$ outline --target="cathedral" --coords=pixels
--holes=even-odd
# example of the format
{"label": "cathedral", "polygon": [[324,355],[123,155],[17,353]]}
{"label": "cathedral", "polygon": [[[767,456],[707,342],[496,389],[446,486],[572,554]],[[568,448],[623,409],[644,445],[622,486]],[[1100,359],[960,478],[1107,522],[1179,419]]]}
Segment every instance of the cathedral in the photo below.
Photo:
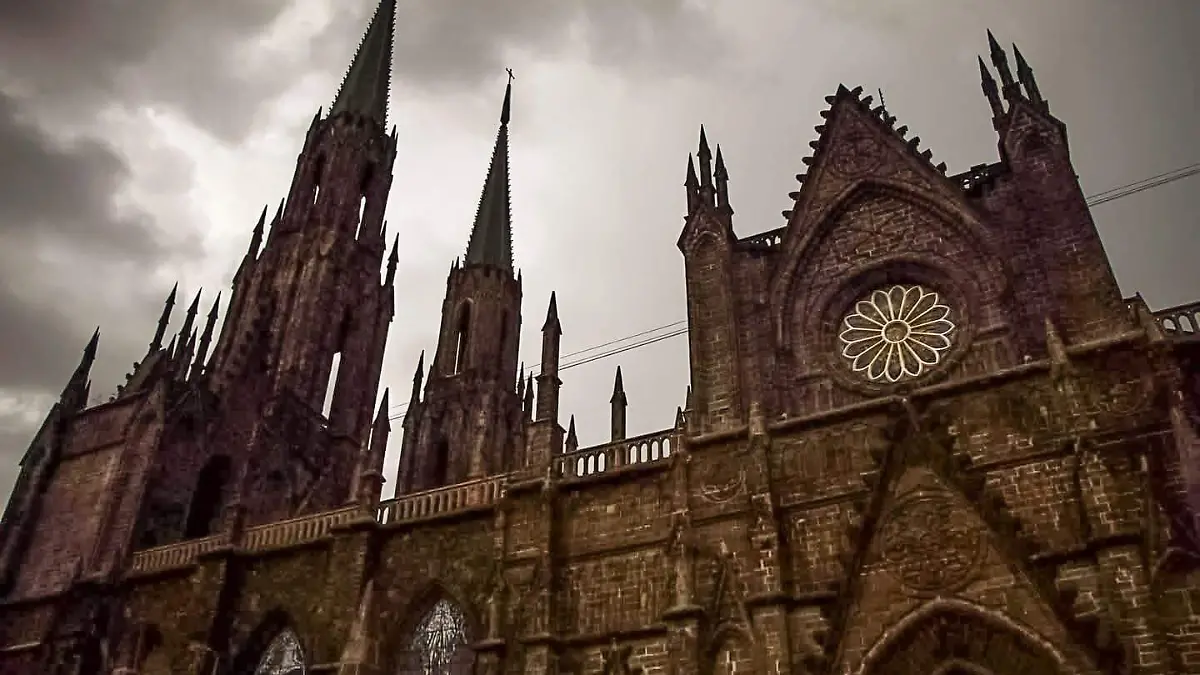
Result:
{"label": "cathedral", "polygon": [[[998,157],[955,176],[860,88],[838,87],[826,102],[780,230],[736,235],[725,160],[703,131],[682,176],[680,249],[685,265],[691,383],[686,400],[656,434],[626,435],[626,398],[618,369],[611,395],[611,441],[583,448],[559,412],[561,326],[554,297],[533,299],[541,331],[541,363],[528,378],[517,364],[524,291],[512,255],[508,146],[512,85],[504,93],[495,145],[465,255],[449,264],[438,345],[418,364],[410,390],[378,390],[397,286],[397,250],[383,222],[398,140],[386,122],[397,3],[381,0],[331,107],[312,117],[285,200],[255,224],[224,307],[191,300],[177,335],[167,336],[177,294],[172,291],[144,355],[108,402],[88,404],[97,333],[22,458],[19,477],[0,524],[0,675],[431,675],[440,674],[1177,675],[1200,672],[1200,305],[1153,311],[1141,297],[1122,298],[1072,165],[1065,124],[1054,116],[1024,56],[989,37],[990,65],[980,58],[981,114],[991,114]],[[394,432],[402,443],[394,498],[383,499],[384,448]],[[397,392],[410,398],[399,429],[388,422]]]}

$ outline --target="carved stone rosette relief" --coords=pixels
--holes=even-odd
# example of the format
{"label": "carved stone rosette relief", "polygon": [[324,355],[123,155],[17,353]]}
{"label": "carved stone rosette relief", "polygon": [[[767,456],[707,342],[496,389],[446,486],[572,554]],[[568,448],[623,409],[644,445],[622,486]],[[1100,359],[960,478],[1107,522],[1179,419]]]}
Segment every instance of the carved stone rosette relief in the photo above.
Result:
{"label": "carved stone rosette relief", "polygon": [[900,502],[888,515],[880,530],[883,556],[891,570],[908,592],[921,597],[959,590],[974,579],[985,554],[986,539],[981,527],[955,506],[950,496],[925,494]]}
{"label": "carved stone rosette relief", "polygon": [[882,162],[883,157],[882,149],[879,141],[862,128],[858,127],[848,133],[847,137],[833,149],[829,164],[831,170],[842,177],[851,179],[860,177],[877,169]]}

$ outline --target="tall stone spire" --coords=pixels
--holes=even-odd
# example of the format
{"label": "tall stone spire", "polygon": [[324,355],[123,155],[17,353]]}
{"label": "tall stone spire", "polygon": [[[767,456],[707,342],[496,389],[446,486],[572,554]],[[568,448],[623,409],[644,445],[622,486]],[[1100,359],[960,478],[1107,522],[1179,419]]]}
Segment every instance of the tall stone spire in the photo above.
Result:
{"label": "tall stone spire", "polygon": [[512,253],[511,211],[509,185],[508,126],[511,109],[512,76],[510,71],[500,118],[500,124],[490,165],[472,230],[465,259],[466,265],[488,265],[511,272],[513,268]]}
{"label": "tall stone spire", "polygon": [[372,119],[385,127],[388,100],[390,88],[396,6],[395,0],[381,0],[367,29],[330,110],[330,118],[342,113],[350,113]]}

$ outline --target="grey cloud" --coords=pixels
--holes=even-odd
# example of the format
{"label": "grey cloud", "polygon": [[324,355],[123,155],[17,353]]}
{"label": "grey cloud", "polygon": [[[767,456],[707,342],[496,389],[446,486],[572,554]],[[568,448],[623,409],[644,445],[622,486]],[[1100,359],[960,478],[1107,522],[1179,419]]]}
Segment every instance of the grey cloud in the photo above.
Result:
{"label": "grey cloud", "polygon": [[54,240],[139,259],[153,258],[162,253],[155,231],[142,214],[117,214],[112,205],[113,196],[128,177],[128,167],[114,149],[94,140],[84,140],[72,143],[60,142],[21,113],[15,99],[0,92],[0,239],[10,251],[18,247]]}
{"label": "grey cloud", "polygon": [[[480,2],[476,0],[398,0],[395,71],[400,81],[435,91],[471,89],[484,82],[493,82],[511,53],[518,51],[548,58],[569,54],[604,68],[618,69],[627,75],[700,72],[723,52],[724,41],[709,13],[689,0],[510,0],[503,2]],[[313,52],[324,66],[345,58],[345,45],[360,31],[376,2],[367,0],[357,13],[341,14],[329,31],[315,42]]]}
{"label": "grey cloud", "polygon": [[33,98],[64,107],[93,107],[112,99],[134,100],[172,105],[219,135],[235,139],[247,131],[265,94],[277,94],[287,83],[267,76],[274,64],[249,65],[236,48],[238,44],[260,33],[283,10],[284,1],[246,2],[239,0],[144,0],[136,3],[117,0],[58,0],[54,2],[0,2],[0,71],[11,86]]}
{"label": "grey cloud", "polygon": [[[117,209],[113,199],[128,176],[128,165],[114,149],[97,141],[61,142],[20,113],[17,100],[0,92],[0,355],[0,394],[24,398],[54,393],[77,362],[84,342],[96,324],[105,323],[112,327],[104,349],[109,356],[96,371],[102,389],[120,376],[119,358],[132,358],[140,340],[138,322],[121,319],[149,315],[156,290],[147,288],[146,273],[188,244],[185,238],[164,240],[144,212]],[[26,420],[0,416],[0,436],[28,436],[34,430]]]}

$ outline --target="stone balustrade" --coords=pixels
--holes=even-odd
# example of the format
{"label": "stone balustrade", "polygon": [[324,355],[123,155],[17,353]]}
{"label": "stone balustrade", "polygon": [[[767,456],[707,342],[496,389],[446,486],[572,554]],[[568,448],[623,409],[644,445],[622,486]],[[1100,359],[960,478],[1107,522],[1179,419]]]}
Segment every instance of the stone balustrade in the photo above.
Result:
{"label": "stone balustrade", "polygon": [[194,539],[137,551],[132,556],[128,574],[138,575],[184,567],[194,564],[200,555],[216,549],[226,541],[223,535],[216,535],[203,538]]}
{"label": "stone balustrade", "polygon": [[[502,498],[508,477],[499,475],[406,495],[380,503],[376,516],[379,524],[388,525],[452,514],[472,509],[490,507]],[[556,458],[556,468],[560,478],[575,479],[600,474],[615,468],[657,462],[669,458],[679,439],[674,428],[561,455]],[[237,545],[240,550],[251,553],[282,549],[315,541],[327,536],[332,529],[353,519],[359,507],[355,505],[330,511],[247,528]],[[200,556],[228,543],[227,536],[221,534],[137,551],[133,554],[128,572],[131,577],[187,567],[194,564]]]}
{"label": "stone balustrade", "polygon": [[[251,553],[289,547],[317,540],[327,535],[332,527],[348,522],[357,511],[357,505],[334,510],[248,528],[237,548]],[[131,576],[136,576],[186,567],[195,564],[199,556],[212,551],[230,542],[224,533],[136,551],[132,556],[128,572]]]}
{"label": "stone balustrade", "polygon": [[589,448],[584,448],[557,457],[557,471],[559,477],[567,479],[583,478],[604,473],[616,468],[659,461],[668,458],[677,444],[677,431],[674,428]]}
{"label": "stone balustrade", "polygon": [[483,478],[457,484],[405,495],[382,503],[379,508],[378,519],[381,524],[387,525],[433,517],[480,507],[486,507],[496,503],[503,495],[507,476],[502,475]]}
{"label": "stone balustrade", "polygon": [[1161,310],[1154,312],[1154,316],[1158,321],[1164,332],[1170,335],[1181,336],[1200,336],[1200,301]]}
{"label": "stone balustrade", "polygon": [[317,540],[327,535],[333,527],[349,522],[358,511],[357,505],[335,510],[262,525],[245,529],[240,548],[250,552],[257,552],[284,548]]}

